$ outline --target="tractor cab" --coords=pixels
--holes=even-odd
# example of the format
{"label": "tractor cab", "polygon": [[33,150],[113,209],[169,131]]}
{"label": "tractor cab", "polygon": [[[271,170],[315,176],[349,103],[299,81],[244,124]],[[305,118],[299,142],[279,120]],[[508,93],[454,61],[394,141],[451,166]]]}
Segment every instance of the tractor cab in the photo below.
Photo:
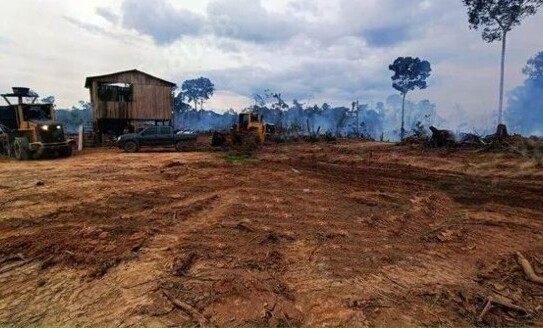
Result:
{"label": "tractor cab", "polygon": [[8,105],[0,107],[0,123],[9,129],[7,140],[2,148],[7,155],[13,154],[18,159],[38,158],[45,151],[51,151],[56,152],[62,156],[71,156],[73,140],[66,140],[63,125],[55,120],[54,105],[35,103],[39,96],[28,88],[13,87],[13,93],[1,95]]}

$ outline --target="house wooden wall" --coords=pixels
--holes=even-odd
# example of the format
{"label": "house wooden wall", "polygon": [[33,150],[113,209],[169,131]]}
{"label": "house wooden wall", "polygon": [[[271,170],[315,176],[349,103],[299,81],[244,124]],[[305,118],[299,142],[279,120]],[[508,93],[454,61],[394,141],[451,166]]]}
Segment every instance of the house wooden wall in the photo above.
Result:
{"label": "house wooden wall", "polygon": [[[140,72],[123,72],[121,73],[98,77],[90,78],[90,94],[93,111],[93,116],[95,121],[103,119],[144,120],[158,120],[166,121],[172,119],[173,96],[172,95],[172,85],[161,80]],[[131,84],[133,88],[133,102],[125,102],[101,101],[98,96],[98,83],[124,83]]]}

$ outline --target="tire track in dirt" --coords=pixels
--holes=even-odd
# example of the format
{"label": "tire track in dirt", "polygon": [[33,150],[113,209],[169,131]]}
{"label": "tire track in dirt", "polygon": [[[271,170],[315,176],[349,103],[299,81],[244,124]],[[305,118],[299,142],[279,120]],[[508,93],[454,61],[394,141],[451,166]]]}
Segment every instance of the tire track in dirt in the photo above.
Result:
{"label": "tire track in dirt", "polygon": [[[225,205],[217,206],[219,198],[216,194],[193,198],[173,206],[180,211],[188,209],[186,217],[179,217],[179,222],[165,229],[164,233],[156,235],[142,248],[136,260],[122,263],[100,279],[88,279],[82,272],[57,268],[45,273],[39,270],[39,266],[33,265],[12,272],[8,275],[0,275],[0,293],[2,300],[0,304],[0,322],[25,324],[38,323],[59,323],[82,324],[90,323],[111,324],[130,323],[130,319],[134,318],[132,324],[143,323],[137,316],[137,309],[149,303],[150,293],[157,288],[160,276],[168,271],[172,248],[186,231],[187,221],[192,225],[206,224],[209,214],[220,212]],[[43,286],[35,287],[36,281],[43,281]],[[24,307],[16,306],[24,300]],[[21,294],[21,289],[14,289],[15,285],[23,289]]]}
{"label": "tire track in dirt", "polygon": [[[202,163],[194,154],[195,165],[177,162],[158,166],[153,158],[151,165],[140,155],[131,167],[143,169],[144,182],[142,187],[135,172],[130,178],[135,181],[110,199],[96,199],[96,211],[80,213],[86,225],[98,224],[87,218],[99,219],[100,210],[108,206],[117,217],[97,230],[87,230],[91,239],[109,225],[115,231],[126,226],[126,220],[118,217],[124,210],[132,213],[150,235],[133,256],[122,260],[100,277],[88,277],[89,263],[78,266],[54,266],[41,271],[35,262],[12,272],[18,274],[8,277],[0,276],[0,304],[0,323],[44,324],[173,325],[191,324],[197,321],[173,306],[159,291],[163,288],[204,315],[214,325],[249,325],[394,325],[473,325],[486,297],[493,292],[495,284],[511,290],[517,303],[533,309],[543,300],[536,296],[511,257],[511,251],[520,250],[537,266],[537,247],[543,223],[540,219],[542,207],[531,202],[540,195],[542,183],[534,179],[469,175],[459,172],[416,167],[404,164],[400,149],[389,150],[395,157],[379,164],[361,156],[363,146],[321,147],[301,145],[276,147],[266,159],[236,166],[224,164],[221,155]],[[80,224],[81,218],[56,221],[53,229],[72,229]],[[25,222],[15,222],[5,232],[12,233],[21,223],[20,233],[32,232],[35,226],[24,227]],[[96,247],[113,247],[115,239],[101,239]],[[172,266],[184,263],[192,252],[197,256],[177,272]],[[140,198],[131,196],[141,190],[151,190],[156,193]],[[115,179],[125,175],[110,169],[107,176]],[[457,166],[461,158],[442,160]],[[432,154],[412,154],[422,161]],[[502,309],[495,309],[496,316],[508,317]],[[92,171],[98,176],[106,167]],[[146,200],[152,208],[142,208]],[[171,220],[177,210],[178,220]]]}
{"label": "tire track in dirt", "polygon": [[[320,178],[326,183],[333,181],[331,188],[342,190],[349,189],[391,193],[396,192],[402,187],[404,199],[409,199],[413,194],[420,195],[410,200],[415,202],[417,197],[429,200],[422,206],[431,210],[418,213],[411,217],[410,211],[401,216],[406,218],[399,227],[394,223],[382,230],[394,231],[396,225],[399,229],[395,234],[404,245],[416,245],[410,248],[396,249],[391,253],[407,254],[408,260],[389,266],[383,266],[381,271],[372,268],[371,278],[349,283],[341,279],[331,279],[315,278],[321,284],[335,291],[318,298],[334,298],[334,295],[351,295],[356,298],[356,293],[362,294],[364,299],[386,294],[394,298],[405,298],[405,295],[418,290],[432,290],[437,286],[456,286],[455,289],[476,290],[480,289],[474,281],[478,274],[480,259],[471,257],[467,260],[458,261],[457,256],[467,251],[477,249],[488,243],[500,248],[502,252],[496,252],[494,248],[487,250],[487,260],[500,258],[511,246],[521,250],[530,249],[530,242],[515,244],[514,241],[524,233],[517,233],[506,236],[494,237],[500,234],[500,230],[486,225],[508,226],[515,230],[524,225],[534,228],[533,234],[543,230],[540,222],[514,224],[516,208],[535,213],[541,210],[542,204],[536,201],[543,191],[542,184],[533,182],[528,184],[507,179],[499,179],[470,177],[451,172],[421,170],[401,165],[357,166],[293,160],[289,164],[311,176]],[[484,223],[478,231],[469,232],[461,230],[451,232],[467,237],[469,246],[460,244],[455,248],[450,249],[446,246],[433,243],[429,244],[420,239],[426,230],[431,230],[434,225],[451,221],[451,214],[465,216],[465,210],[475,210],[474,205],[480,205],[488,202],[510,211],[513,217],[505,220],[508,222]],[[344,265],[349,262],[349,254],[355,254],[354,247],[343,256],[341,252],[331,252],[336,261]],[[294,290],[301,292],[305,289],[315,298],[314,285],[303,280],[302,285],[293,286]],[[435,196],[448,198],[449,208],[436,217],[435,212],[445,204],[435,201]],[[379,240],[386,240],[387,236],[373,230],[374,238],[366,237],[369,245]],[[471,223],[454,218],[453,222],[460,221],[460,227]],[[365,202],[374,209],[378,202]],[[371,253],[378,254],[380,249],[372,249]],[[448,226],[444,225],[444,233],[449,233]],[[421,222],[427,222],[427,229],[420,221],[425,217]],[[426,252],[424,248],[430,246],[430,252]],[[299,274],[308,270],[301,268]],[[405,206],[400,206],[401,210],[406,210]],[[435,259],[436,254],[443,259]],[[410,196],[409,190],[415,191]],[[355,274],[351,271],[347,276]]]}

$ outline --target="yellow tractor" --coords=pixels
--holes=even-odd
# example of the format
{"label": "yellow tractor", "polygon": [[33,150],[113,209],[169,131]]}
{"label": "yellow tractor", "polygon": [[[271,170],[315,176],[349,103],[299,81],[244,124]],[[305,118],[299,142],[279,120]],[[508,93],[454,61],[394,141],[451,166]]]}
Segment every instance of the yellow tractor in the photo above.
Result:
{"label": "yellow tractor", "polygon": [[[28,88],[13,87],[13,93],[0,95],[8,105],[0,107],[0,150],[3,154],[14,157],[19,160],[36,159],[40,157],[46,152],[53,152],[62,157],[69,157],[72,153],[73,140],[66,138],[62,124],[55,121],[55,114],[53,104],[40,104],[35,102],[39,96]],[[12,105],[10,99],[14,98],[18,101]]]}
{"label": "yellow tractor", "polygon": [[245,149],[255,149],[263,145],[268,136],[275,133],[275,126],[263,122],[263,115],[254,113],[240,113],[238,116],[238,121],[233,126],[230,135],[230,141],[227,135],[217,132],[213,133],[212,144],[214,146],[223,146],[229,143],[235,146],[240,146]]}
{"label": "yellow tractor", "polygon": [[238,122],[233,125],[232,132],[232,139],[234,143],[238,145],[253,144],[259,146],[263,145],[266,139],[266,125],[263,121],[263,117],[259,114],[247,113],[240,113],[238,118]]}

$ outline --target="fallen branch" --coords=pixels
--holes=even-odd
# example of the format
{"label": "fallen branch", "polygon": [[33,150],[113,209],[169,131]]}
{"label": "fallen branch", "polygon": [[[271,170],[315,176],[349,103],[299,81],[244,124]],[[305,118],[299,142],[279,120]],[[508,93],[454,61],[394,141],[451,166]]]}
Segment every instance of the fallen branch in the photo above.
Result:
{"label": "fallen branch", "polygon": [[537,275],[529,261],[519,252],[516,252],[517,260],[518,263],[522,268],[529,281],[539,284],[543,284],[543,277]]}
{"label": "fallen branch", "polygon": [[25,259],[21,254],[18,254],[10,256],[0,259],[0,264],[5,264],[3,263],[10,262],[16,260],[20,260],[24,261]]}
{"label": "fallen branch", "polygon": [[493,304],[502,306],[503,307],[522,313],[523,315],[527,315],[530,313],[526,309],[520,306],[513,304],[508,300],[502,297],[496,296],[488,296],[487,301],[483,310],[479,316],[477,320],[478,322],[482,322],[484,318],[485,315],[492,309],[493,305]]}
{"label": "fallen branch", "polygon": [[237,229],[250,232],[255,232],[255,229],[242,222],[239,223],[234,226]]}
{"label": "fallen branch", "polygon": [[183,258],[177,261],[172,268],[174,273],[179,276],[181,276],[185,275],[195,262],[197,258],[197,254],[193,252],[191,252]]}
{"label": "fallen branch", "polygon": [[162,290],[162,291],[164,295],[173,305],[187,313],[193,320],[197,320],[199,324],[205,325],[203,324],[208,324],[209,322],[200,312],[193,307],[188,304],[181,301],[175,298],[165,290]]}
{"label": "fallen branch", "polygon": [[324,242],[319,243],[315,248],[314,248],[310,254],[309,258],[308,259],[309,262],[312,262],[313,259],[318,250],[324,245]]}
{"label": "fallen branch", "polygon": [[20,267],[25,265],[30,262],[32,261],[30,260],[23,260],[25,261],[18,262],[13,264],[9,266],[3,267],[5,268],[0,269],[0,274],[3,274],[12,270]]}

